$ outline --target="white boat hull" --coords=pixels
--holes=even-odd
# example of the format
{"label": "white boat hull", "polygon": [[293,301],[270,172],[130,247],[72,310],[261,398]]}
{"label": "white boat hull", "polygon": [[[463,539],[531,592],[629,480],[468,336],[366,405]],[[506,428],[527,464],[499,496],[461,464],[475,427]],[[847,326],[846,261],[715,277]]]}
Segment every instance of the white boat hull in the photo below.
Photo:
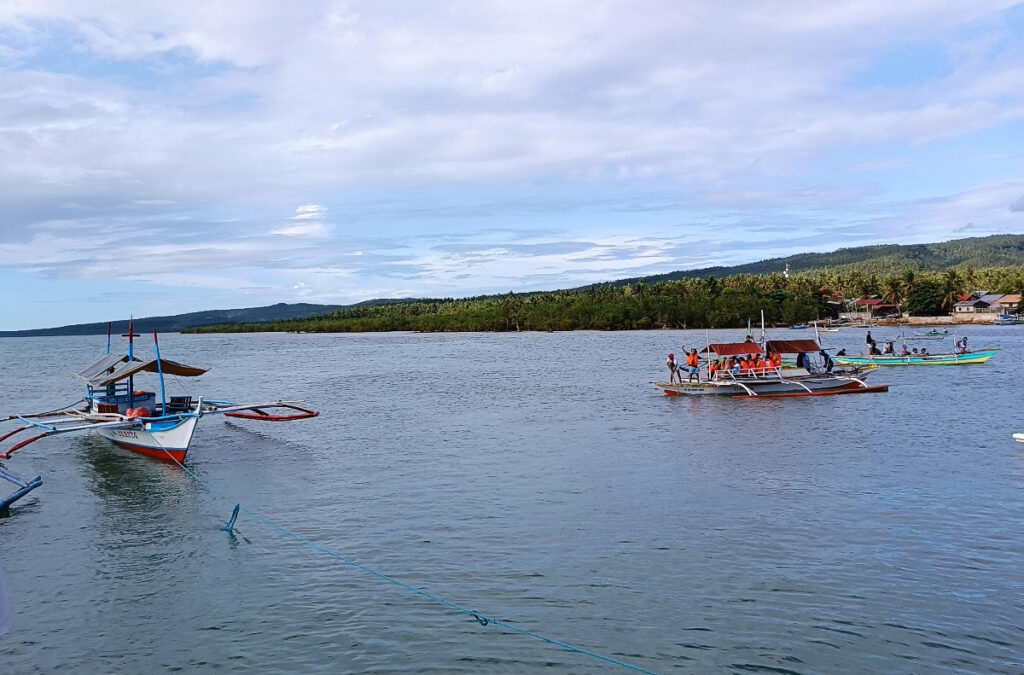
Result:
{"label": "white boat hull", "polygon": [[163,460],[184,461],[199,419],[198,415],[191,414],[175,419],[147,422],[137,428],[98,428],[96,432],[121,448]]}

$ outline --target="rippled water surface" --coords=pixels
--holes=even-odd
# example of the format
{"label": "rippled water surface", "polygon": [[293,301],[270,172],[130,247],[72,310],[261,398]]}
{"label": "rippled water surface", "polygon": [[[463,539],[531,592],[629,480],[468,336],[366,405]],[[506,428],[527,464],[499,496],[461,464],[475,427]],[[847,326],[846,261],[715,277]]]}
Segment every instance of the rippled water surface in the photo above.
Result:
{"label": "rippled water surface", "polygon": [[[484,626],[433,596],[533,633],[653,672],[909,672],[1022,673],[1024,662],[1024,447],[1010,438],[1024,427],[1020,364],[1024,359],[1024,326],[965,328],[973,347],[1000,346],[1004,349],[985,366],[882,369],[868,381],[891,384],[889,393],[787,400],[699,400],[663,397],[649,382],[664,379],[664,354],[686,346],[742,338],[742,332],[697,332],[161,336],[163,357],[212,368],[201,379],[171,381],[170,392],[243,400],[305,397],[322,417],[286,424],[203,418],[185,465],[191,472],[122,451],[91,435],[45,438],[2,464],[27,479],[39,473],[45,483],[0,520],[0,554],[14,629],[0,639],[0,672],[322,671],[327,672],[629,672],[620,666],[493,624]],[[70,375],[102,353],[104,337],[0,339],[0,413],[42,410],[73,402],[82,392]],[[849,329],[826,340],[860,352],[864,330]],[[236,502],[244,507],[233,534],[222,530]],[[376,572],[428,593],[426,597],[389,582]]]}

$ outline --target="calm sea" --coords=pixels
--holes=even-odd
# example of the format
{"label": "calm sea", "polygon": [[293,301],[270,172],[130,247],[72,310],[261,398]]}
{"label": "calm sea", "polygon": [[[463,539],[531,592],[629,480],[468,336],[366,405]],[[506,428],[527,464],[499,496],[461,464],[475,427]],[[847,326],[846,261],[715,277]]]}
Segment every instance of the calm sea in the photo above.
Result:
{"label": "calm sea", "polygon": [[[536,637],[540,636],[655,673],[1014,673],[1024,672],[1024,446],[1010,438],[1024,427],[1021,387],[1024,326],[965,328],[972,347],[1000,346],[1003,350],[985,366],[882,369],[869,382],[891,384],[889,393],[790,400],[699,400],[663,397],[649,382],[664,379],[666,352],[742,337],[743,331],[598,333],[161,336],[163,357],[212,369],[199,379],[170,381],[170,392],[240,400],[306,398],[322,417],[286,424],[203,418],[183,469],[118,450],[92,435],[48,438],[18,452],[5,468],[45,483],[0,520],[0,559],[11,607],[12,632],[0,637],[0,673],[219,672],[614,673],[629,669]],[[104,337],[0,339],[0,414],[44,410],[77,401],[82,390],[71,374],[102,354]],[[864,330],[827,335],[827,343],[862,351]],[[233,533],[222,530],[236,502],[244,508]],[[460,608],[500,621],[484,627]]]}

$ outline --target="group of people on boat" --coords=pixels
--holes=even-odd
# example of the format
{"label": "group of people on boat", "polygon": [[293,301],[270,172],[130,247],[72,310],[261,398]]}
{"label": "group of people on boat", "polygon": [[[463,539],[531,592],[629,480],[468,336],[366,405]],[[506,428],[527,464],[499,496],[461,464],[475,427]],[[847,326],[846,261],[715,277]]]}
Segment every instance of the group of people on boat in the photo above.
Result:
{"label": "group of people on boat", "polygon": [[[761,376],[773,373],[780,373],[782,366],[782,355],[778,353],[753,353],[709,360],[706,372],[707,379],[717,379],[720,373],[728,373],[732,376]],[[683,373],[688,374],[688,382],[701,382],[701,369],[699,356],[696,349],[691,349],[687,355],[684,365],[677,362],[673,353],[668,354],[666,365],[670,372],[669,384],[681,384]],[[796,358],[796,366],[813,373],[816,369],[807,353],[799,353]],[[834,360],[823,350],[819,352],[822,361],[822,369],[826,372],[831,372],[835,365]]]}

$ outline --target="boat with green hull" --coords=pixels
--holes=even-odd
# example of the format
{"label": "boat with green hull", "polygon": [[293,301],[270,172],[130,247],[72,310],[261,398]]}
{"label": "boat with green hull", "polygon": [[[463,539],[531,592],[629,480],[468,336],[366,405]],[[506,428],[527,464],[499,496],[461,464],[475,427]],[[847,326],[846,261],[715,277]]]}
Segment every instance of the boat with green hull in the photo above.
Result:
{"label": "boat with green hull", "polygon": [[998,352],[1000,348],[992,348],[958,353],[914,354],[904,355],[894,354],[853,356],[845,355],[837,355],[832,358],[837,364],[861,366],[866,365],[891,366],[922,365],[966,365],[984,363]]}

